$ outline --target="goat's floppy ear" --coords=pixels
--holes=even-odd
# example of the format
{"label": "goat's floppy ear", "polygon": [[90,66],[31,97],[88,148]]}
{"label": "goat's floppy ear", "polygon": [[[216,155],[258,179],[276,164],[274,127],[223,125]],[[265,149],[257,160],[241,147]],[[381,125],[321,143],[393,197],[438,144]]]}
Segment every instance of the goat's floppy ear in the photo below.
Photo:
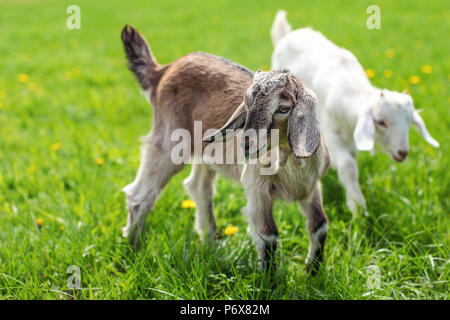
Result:
{"label": "goat's floppy ear", "polygon": [[439,142],[434,139],[430,134],[427,129],[425,124],[418,111],[414,109],[413,114],[413,119],[412,123],[417,127],[421,135],[428,143],[437,148],[440,146]]}
{"label": "goat's floppy ear", "polygon": [[[229,139],[235,135],[237,129],[240,129],[244,127],[246,116],[245,102],[243,101],[241,104],[232,115],[225,125],[223,127],[207,137],[203,138],[203,142],[216,142],[225,141]],[[233,130],[233,134],[229,134],[231,133],[226,130]]]}
{"label": "goat's floppy ear", "polygon": [[375,137],[375,127],[374,122],[370,113],[371,112],[366,112],[359,115],[357,123],[355,128],[353,134],[354,141],[358,150],[363,151],[368,151],[374,149]]}
{"label": "goat's floppy ear", "polygon": [[301,88],[302,93],[297,94],[297,99],[289,117],[288,130],[288,139],[291,150],[297,158],[310,158],[316,151],[320,144],[320,129],[315,109],[316,99],[313,94],[302,90],[308,90],[305,88]]}

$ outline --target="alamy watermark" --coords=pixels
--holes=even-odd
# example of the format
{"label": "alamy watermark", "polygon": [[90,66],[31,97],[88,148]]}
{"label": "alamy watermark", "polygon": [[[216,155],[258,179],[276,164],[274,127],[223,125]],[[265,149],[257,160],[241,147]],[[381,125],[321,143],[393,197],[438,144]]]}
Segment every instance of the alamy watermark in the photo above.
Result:
{"label": "alamy watermark", "polygon": [[81,11],[79,6],[75,5],[71,5],[67,7],[66,12],[66,13],[71,15],[66,19],[66,25],[67,29],[72,30],[77,29],[81,29]]}
{"label": "alamy watermark", "polygon": [[171,135],[171,141],[176,143],[171,150],[171,161],[175,164],[199,164],[220,165],[224,164],[231,165],[235,165],[260,164],[260,175],[273,175],[278,172],[279,142],[279,129],[261,129],[257,130],[253,129],[241,130],[228,129],[224,132],[213,129],[209,129],[205,131],[204,136],[208,136],[214,133],[214,141],[208,144],[204,145],[202,131],[202,121],[194,121],[193,137],[189,130],[181,128],[174,130]]}
{"label": "alamy watermark", "polygon": [[368,266],[366,271],[368,276],[366,283],[368,289],[373,290],[382,288],[381,287],[381,275],[380,268],[376,265],[372,265]]}
{"label": "alamy watermark", "polygon": [[377,5],[370,5],[367,9],[366,11],[369,16],[366,21],[366,25],[368,29],[372,30],[373,29],[381,29],[381,10],[379,6]]}
{"label": "alamy watermark", "polygon": [[81,289],[81,270],[79,266],[74,265],[71,265],[66,269],[66,273],[71,275],[67,278],[67,280],[66,284],[68,289],[74,290],[77,289],[77,290]]}

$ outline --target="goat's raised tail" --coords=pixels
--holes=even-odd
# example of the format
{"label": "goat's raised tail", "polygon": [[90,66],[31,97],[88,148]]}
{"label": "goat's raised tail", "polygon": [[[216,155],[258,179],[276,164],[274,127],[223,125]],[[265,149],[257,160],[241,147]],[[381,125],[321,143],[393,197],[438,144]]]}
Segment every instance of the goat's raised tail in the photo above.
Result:
{"label": "goat's raised tail", "polygon": [[277,13],[271,29],[271,35],[272,41],[274,46],[276,46],[279,41],[288,33],[292,30],[291,26],[287,20],[286,15],[287,15],[286,11],[282,10],[281,10],[277,12]]}
{"label": "goat's raised tail", "polygon": [[158,84],[163,72],[161,66],[156,61],[147,42],[137,30],[127,24],[122,31],[121,36],[127,58],[129,63],[128,68],[132,71],[143,90],[154,89]]}

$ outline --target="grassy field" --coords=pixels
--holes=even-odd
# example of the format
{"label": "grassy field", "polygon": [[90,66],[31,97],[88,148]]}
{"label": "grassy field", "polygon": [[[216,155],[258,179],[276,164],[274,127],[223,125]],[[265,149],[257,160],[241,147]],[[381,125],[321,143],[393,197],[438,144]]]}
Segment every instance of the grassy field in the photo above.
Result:
{"label": "grassy field", "polygon": [[[406,299],[449,299],[449,193],[449,152],[450,8],[448,1],[375,1],[381,8],[381,30],[368,30],[366,9],[373,1],[244,1],[100,1],[9,1],[0,3],[0,299]],[[359,158],[360,180],[371,215],[355,217],[345,208],[344,193],[333,170],[323,179],[325,208],[330,220],[330,231],[325,254],[325,264],[315,278],[308,277],[303,266],[308,245],[305,221],[294,205],[277,201],[274,212],[280,231],[277,272],[272,279],[258,271],[256,251],[246,231],[247,224],[240,210],[247,203],[242,188],[236,183],[220,177],[217,182],[216,213],[221,232],[229,225],[238,227],[238,232],[221,240],[216,246],[202,245],[193,231],[194,209],[182,208],[181,203],[188,198],[180,183],[189,173],[188,167],[171,181],[150,215],[145,234],[146,241],[138,252],[132,252],[119,231],[126,221],[124,198],[120,188],[132,181],[139,165],[139,137],[149,132],[152,112],[127,68],[120,39],[120,30],[127,23],[135,26],[147,37],[159,62],[167,63],[191,51],[205,51],[231,59],[254,70],[269,68],[272,49],[269,31],[277,9],[285,9],[294,28],[310,25],[319,30],[336,43],[354,52],[366,69],[373,69],[373,85],[397,90],[409,89],[431,133],[442,144],[438,150],[428,146],[413,128],[410,135],[411,148],[408,160],[397,165],[387,155],[362,153]],[[66,29],[67,6],[75,2],[81,7],[81,30]],[[81,290],[68,290],[66,282],[70,275],[66,271],[71,264],[81,267]],[[379,286],[371,290],[369,285],[374,266],[379,270]]]}

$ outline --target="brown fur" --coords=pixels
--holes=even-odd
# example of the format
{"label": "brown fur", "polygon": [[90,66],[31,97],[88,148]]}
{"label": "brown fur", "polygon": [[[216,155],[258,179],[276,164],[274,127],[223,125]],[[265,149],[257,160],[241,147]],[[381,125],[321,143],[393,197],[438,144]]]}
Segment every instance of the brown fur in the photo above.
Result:
{"label": "brown fur", "polygon": [[[193,134],[193,121],[202,121],[203,132],[212,128],[216,129],[222,127],[240,104],[245,91],[249,86],[253,77],[252,71],[223,58],[200,52],[191,53],[165,66],[159,65],[154,58],[147,43],[137,30],[128,26],[122,31],[122,38],[130,69],[135,75],[142,88],[146,90],[152,90],[151,99],[154,109],[154,116],[153,125],[155,129],[167,132],[174,129],[181,128],[187,129]],[[139,56],[144,51],[145,57]]]}
{"label": "brown fur", "polygon": [[173,117],[170,122],[176,128],[185,128],[192,133],[194,121],[202,121],[203,131],[213,128],[221,128],[239,105],[246,89],[252,81],[252,75],[221,58],[201,53],[191,53],[174,62],[168,67],[152,97],[153,98],[156,116],[159,110],[164,110],[165,114]]}

